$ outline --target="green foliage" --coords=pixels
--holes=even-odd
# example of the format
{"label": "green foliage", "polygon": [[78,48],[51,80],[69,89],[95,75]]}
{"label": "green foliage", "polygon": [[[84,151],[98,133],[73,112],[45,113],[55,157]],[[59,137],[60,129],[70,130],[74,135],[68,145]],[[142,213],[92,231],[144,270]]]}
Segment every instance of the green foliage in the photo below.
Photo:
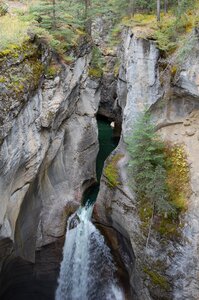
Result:
{"label": "green foliage", "polygon": [[[155,10],[151,8],[144,9],[137,4],[137,8],[135,16],[126,15],[122,19],[121,24],[130,27],[136,35],[144,39],[149,38],[155,39],[160,50],[167,52],[169,54],[183,44],[184,36],[192,30],[199,20],[198,15],[198,11],[199,7],[196,1],[185,1],[183,5],[183,0],[179,2],[184,8],[182,9],[178,5],[177,1],[173,1],[168,2],[171,9],[169,11],[166,15],[161,14],[161,19],[158,23],[155,17]],[[114,28],[119,28],[118,23]],[[148,4],[151,2],[153,1],[149,1]],[[177,12],[180,10],[180,13]]]}
{"label": "green foliage", "polygon": [[194,6],[196,2],[195,0],[181,0],[179,1],[178,2],[178,9],[175,10],[177,16],[179,17],[185,13],[186,13],[187,10],[194,7]]}
{"label": "green foliage", "polygon": [[5,83],[6,82],[6,78],[2,76],[0,76],[0,83]]}
{"label": "green foliage", "polygon": [[[115,14],[116,18],[122,18],[122,17],[131,15],[134,13],[148,13],[148,14],[157,12],[156,11],[157,5],[157,0],[133,0],[135,1],[129,0],[125,1],[115,0],[110,0],[109,3],[109,9],[111,9]],[[179,16],[185,13],[188,9],[193,8],[196,1],[194,0],[183,0],[177,1],[179,0],[172,1],[174,0],[168,0],[167,3],[167,10],[169,9],[173,9],[175,13]],[[164,5],[163,1],[162,3],[161,1],[161,9],[163,9]]]}
{"label": "green foliage", "polygon": [[160,235],[170,239],[176,240],[181,237],[181,230],[183,226],[183,223],[179,223],[178,219],[174,219],[169,216],[170,217],[159,218],[153,225],[153,227]]}
{"label": "green foliage", "polygon": [[74,62],[75,58],[71,55],[64,55],[63,58],[65,63],[70,64]]}
{"label": "green foliage", "polygon": [[153,207],[150,201],[145,201],[145,199],[140,199],[139,206],[138,210],[140,219],[142,222],[141,227],[143,231],[147,233],[148,228],[149,224],[150,221],[153,216]]}
{"label": "green foliage", "polygon": [[173,206],[169,201],[168,191],[166,183],[166,175],[164,149],[164,145],[159,138],[155,132],[155,128],[150,119],[150,115],[146,113],[139,118],[134,127],[132,136],[128,138],[127,143],[127,148],[131,158],[129,162],[129,173],[133,176],[134,182],[134,188],[137,193],[139,199],[144,198],[151,203],[154,203],[157,213],[162,214],[168,213],[169,214],[174,214],[175,210]]}
{"label": "green foliage", "polygon": [[8,7],[6,3],[2,2],[0,4],[0,17],[5,15],[8,11]]}
{"label": "green foliage", "polygon": [[114,65],[114,75],[116,78],[119,74],[120,64],[121,66],[120,60],[117,58]]}
{"label": "green foliage", "polygon": [[103,71],[101,69],[97,68],[96,69],[94,68],[89,68],[88,74],[90,77],[97,78],[101,78],[103,74]]}
{"label": "green foliage", "polygon": [[60,71],[60,67],[58,65],[50,63],[52,64],[50,65],[49,65],[45,71],[45,77],[49,79],[53,79]]}
{"label": "green foliage", "polygon": [[157,272],[149,270],[146,266],[144,269],[144,271],[149,277],[151,281],[154,285],[158,286],[164,290],[168,290],[170,286],[170,285],[166,277],[162,275]]}
{"label": "green foliage", "polygon": [[182,145],[178,145],[171,147],[173,146],[168,145],[165,149],[166,162],[167,180],[167,184],[169,193],[170,201],[178,212],[179,213],[186,210],[187,206],[187,200],[190,194],[189,168],[186,156],[185,151]]}
{"label": "green foliage", "polygon": [[89,76],[96,78],[100,78],[103,74],[103,67],[105,66],[105,62],[102,54],[99,48],[95,46],[94,46],[92,50],[92,56],[89,69]]}
{"label": "green foliage", "polygon": [[181,226],[179,222],[179,214],[187,210],[187,200],[190,195],[189,167],[187,161],[184,149],[182,145],[165,145],[160,139],[156,133],[155,128],[151,121],[149,113],[147,113],[140,116],[134,126],[132,135],[127,140],[127,148],[130,155],[129,168],[129,173],[132,177],[133,183],[133,187],[137,194],[139,216],[142,222],[142,227],[143,231],[147,236],[149,224],[156,215],[155,221],[152,225],[153,228],[163,236],[169,238],[178,238],[180,235],[180,230]]}
{"label": "green foliage", "polygon": [[119,177],[118,169],[117,165],[118,161],[124,156],[121,154],[116,154],[116,155],[112,157],[112,158],[105,168],[104,173],[104,174],[108,180],[108,183],[112,188],[118,186],[120,184]]}
{"label": "green foliage", "polygon": [[42,0],[30,8],[30,12],[34,15],[36,19],[39,23],[40,27],[44,28],[48,30],[55,30],[61,25],[63,21],[63,17],[62,6],[60,1],[52,1],[54,0],[49,1],[45,0]]}
{"label": "green foliage", "polygon": [[176,44],[178,37],[178,32],[177,27],[178,29],[178,24],[174,18],[170,19],[165,24],[164,19],[160,24],[158,30],[155,31],[154,36],[157,42],[158,47],[160,50],[167,51],[171,51],[176,49]]}
{"label": "green foliage", "polygon": [[84,15],[83,10],[84,4],[80,1],[73,1],[65,0],[67,1],[59,0],[52,1],[45,0],[41,0],[35,5],[31,6],[30,10],[30,14],[33,15],[36,21],[36,26],[43,30],[43,34],[47,39],[51,47],[57,52],[61,55],[65,55],[66,52],[72,47],[77,46],[79,38],[81,38],[84,33],[82,32],[84,25]]}
{"label": "green foliage", "polygon": [[181,15],[181,17],[175,17],[177,18],[172,17],[166,20],[165,22],[164,18],[160,23],[158,29],[157,29],[154,34],[154,38],[158,41],[157,42],[159,49],[169,52],[176,49],[182,42],[180,41],[183,40],[183,34],[184,34],[190,31],[194,27],[195,19],[190,17],[185,14]]}
{"label": "green foliage", "polygon": [[120,24],[115,24],[109,34],[109,45],[112,49],[113,47],[118,45],[121,39],[120,36],[123,28],[123,24],[122,24],[118,23]]}
{"label": "green foliage", "polygon": [[38,46],[30,42],[25,42],[19,46],[19,45],[12,44],[9,48],[1,51],[0,54],[0,62],[3,71],[2,74],[0,72],[0,83],[2,83],[4,87],[2,91],[2,95],[7,95],[9,90],[9,95],[20,100],[22,102],[24,98],[24,94],[35,90],[38,86],[40,79],[43,74],[44,67],[40,59],[41,54]]}
{"label": "green foliage", "polygon": [[176,63],[181,66],[191,54],[192,53],[194,52],[194,48],[196,51],[197,47],[198,40],[197,37],[192,33],[190,34],[184,38],[184,39],[181,43],[181,48],[180,46],[177,52],[176,59]]}
{"label": "green foliage", "polygon": [[0,51],[1,51],[7,48],[12,48],[13,44],[17,45],[21,45],[24,41],[28,39],[27,32],[28,26],[29,28],[29,23],[27,22],[22,21],[16,16],[9,16],[8,14],[0,18]]}

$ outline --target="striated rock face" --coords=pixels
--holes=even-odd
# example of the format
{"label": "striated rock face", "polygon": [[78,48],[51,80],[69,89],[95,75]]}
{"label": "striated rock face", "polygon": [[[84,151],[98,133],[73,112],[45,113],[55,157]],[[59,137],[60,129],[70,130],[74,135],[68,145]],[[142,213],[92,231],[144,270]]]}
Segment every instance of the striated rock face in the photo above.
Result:
{"label": "striated rock face", "polygon": [[[101,180],[100,187],[100,191],[98,195],[96,211],[96,218],[105,225],[113,227],[130,242],[131,248],[124,246],[120,254],[126,262],[126,267],[129,273],[131,282],[133,299],[151,299],[149,292],[142,279],[143,268],[145,240],[141,230],[139,216],[136,207],[136,203],[134,195],[128,186],[128,179],[126,167],[128,162],[128,157],[122,137],[118,146],[113,156],[119,154],[121,157],[117,164],[118,171],[118,175],[120,179],[120,185],[111,189],[108,180],[103,173]],[[125,137],[131,129],[134,118],[146,107],[153,104],[160,98],[162,93],[159,81],[159,74],[157,70],[157,63],[159,56],[158,50],[156,48],[154,42],[149,42],[133,37],[128,31],[125,36],[125,40],[122,52],[122,63],[119,74],[118,83],[118,104],[122,109],[123,113],[122,134]],[[131,253],[127,261],[125,253]],[[110,164],[108,159],[106,165]],[[109,235],[107,226],[107,235]]]}
{"label": "striated rock face", "polygon": [[[79,205],[84,190],[96,180],[95,167],[96,156],[98,151],[97,128],[95,116],[98,108],[99,94],[98,83],[89,79],[87,75],[87,69],[90,59],[90,55],[85,53],[82,57],[77,58],[73,66],[61,65],[59,75],[52,79],[45,79],[33,95],[28,98],[13,120],[10,130],[6,133],[0,149],[0,188],[1,192],[0,199],[1,206],[0,215],[0,259],[4,258],[11,253],[29,261],[35,262],[35,250],[53,242],[64,235],[66,221],[65,217]],[[6,119],[4,124],[6,129]]]}
{"label": "striated rock face", "polygon": [[[198,234],[199,230],[198,217],[199,210],[198,203],[198,165],[197,161],[198,151],[198,125],[199,119],[198,112],[199,104],[198,65],[199,61],[198,42],[190,55],[172,80],[170,76],[162,83],[162,76],[159,65],[159,53],[153,41],[145,41],[134,36],[129,32],[125,32],[124,37],[122,62],[119,74],[118,87],[118,103],[123,111],[122,135],[119,145],[106,162],[105,167],[111,162],[111,157],[120,154],[120,158],[117,163],[117,170],[120,183],[116,187],[111,187],[104,171],[102,178],[96,206],[96,219],[106,227],[106,235],[110,237],[109,227],[113,227],[130,242],[131,246],[123,244],[123,249],[116,249],[121,255],[131,278],[132,293],[135,299],[190,299],[195,300],[199,298],[198,267]],[[188,202],[188,208],[184,217],[184,226],[181,239],[177,241],[160,239],[154,231],[151,235],[149,244],[146,249],[146,237],[143,233],[142,226],[133,191],[128,186],[129,179],[127,172],[128,156],[123,139],[129,132],[136,117],[146,107],[150,109],[164,140],[174,143],[184,143],[190,165],[191,185],[193,193]],[[113,245],[118,237],[114,236],[112,240]],[[127,260],[125,253],[132,253]]]}
{"label": "striated rock face", "polygon": [[125,34],[125,39],[123,45],[121,49],[122,63],[119,74],[118,87],[118,103],[121,107],[123,111],[123,134],[126,135],[132,127],[133,120],[137,117],[137,115],[147,107],[151,106],[158,100],[162,97],[163,93],[160,83],[159,79],[159,75],[158,64],[159,52],[155,45],[155,42],[145,40],[138,38],[129,32],[127,31]]}

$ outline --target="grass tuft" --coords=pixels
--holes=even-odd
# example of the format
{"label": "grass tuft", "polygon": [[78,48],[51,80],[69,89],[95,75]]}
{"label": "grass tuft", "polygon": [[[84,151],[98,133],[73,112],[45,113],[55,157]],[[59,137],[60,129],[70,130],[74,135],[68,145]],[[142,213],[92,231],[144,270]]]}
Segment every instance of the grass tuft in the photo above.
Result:
{"label": "grass tuft", "polygon": [[29,39],[28,38],[27,31],[29,26],[29,22],[25,22],[21,20],[16,16],[4,15],[6,16],[1,17],[0,20],[0,50],[6,49],[7,48],[11,45],[15,44],[19,45],[23,43],[24,41]]}

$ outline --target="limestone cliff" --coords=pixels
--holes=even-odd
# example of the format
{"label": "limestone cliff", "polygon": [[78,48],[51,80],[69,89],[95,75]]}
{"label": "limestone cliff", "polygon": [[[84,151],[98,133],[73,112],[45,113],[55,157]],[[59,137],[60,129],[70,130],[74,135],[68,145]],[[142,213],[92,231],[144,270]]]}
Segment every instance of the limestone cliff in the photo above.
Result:
{"label": "limestone cliff", "polygon": [[[44,43],[35,43],[34,39],[21,47],[0,54],[0,89],[1,93],[0,132],[0,191],[0,267],[4,272],[3,279],[0,275],[0,286],[4,288],[2,293],[9,291],[10,277],[17,286],[18,281],[27,283],[26,276],[44,283],[47,276],[54,285],[45,299],[53,299],[53,295],[67,217],[80,203],[84,191],[96,180],[95,165],[98,147],[96,117],[97,112],[120,124],[122,117],[122,132],[119,145],[106,162],[95,209],[95,218],[106,237],[121,266],[128,271],[131,285],[131,298],[140,300],[161,299],[185,299],[196,300],[198,296],[198,238],[199,232],[198,169],[199,83],[199,60],[197,31],[195,31],[196,41],[195,47],[180,67],[172,73],[171,68],[163,69],[162,57],[154,41],[140,38],[130,30],[125,30],[123,34],[123,42],[119,52],[121,62],[116,89],[116,75],[113,70],[117,58],[115,54],[102,52],[107,62],[108,69],[102,80],[88,76],[91,57],[89,44],[83,47],[72,63],[67,64],[52,53]],[[124,140],[130,131],[137,115],[147,107],[150,111],[159,131],[165,141],[184,144],[190,165],[191,185],[192,193],[183,219],[180,239],[168,239],[159,236],[156,232],[152,232],[149,243],[146,248],[146,235],[142,229],[142,222],[139,214],[135,194],[129,186],[127,167],[129,157]],[[106,174],[106,167],[112,164],[120,181],[112,186]],[[11,276],[13,270],[23,270],[22,280]],[[52,278],[50,261],[53,269],[56,275]],[[102,40],[99,36],[95,42],[100,44]]]}
{"label": "limestone cliff", "polygon": [[[122,136],[119,145],[107,161],[101,181],[100,190],[97,201],[96,214],[97,220],[102,223],[108,237],[114,246],[118,237],[118,233],[131,243],[123,243],[123,249],[119,243],[116,249],[122,256],[130,275],[133,294],[135,299],[198,299],[198,255],[197,251],[198,245],[198,215],[199,211],[198,202],[198,162],[197,158],[198,148],[198,114],[199,92],[199,77],[198,68],[199,64],[198,39],[197,31],[195,29],[196,43],[191,53],[173,76],[166,70],[162,71],[161,61],[162,59],[154,41],[144,40],[127,30],[123,35],[122,61],[118,81],[118,104],[123,110]],[[127,170],[128,156],[124,139],[128,134],[138,113],[143,111],[146,107],[150,110],[164,140],[174,143],[184,143],[190,165],[192,195],[188,202],[188,208],[184,216],[181,240],[169,240],[159,236],[154,231],[151,236],[149,244],[146,248],[146,237],[143,232],[142,225],[134,193],[129,187],[129,182]],[[105,171],[106,167],[113,162],[114,157],[118,157],[115,168],[119,178],[119,184],[111,186]],[[110,231],[110,227],[116,228],[115,237]],[[125,253],[131,253],[127,260]]]}
{"label": "limestone cliff", "polygon": [[[37,79],[37,85],[33,83],[31,93],[26,79],[24,82],[22,98],[21,92],[8,95],[4,87],[6,95],[2,103],[7,113],[2,114],[2,144],[0,150],[0,188],[1,192],[0,199],[1,206],[0,213],[0,253],[1,263],[10,254],[34,262],[35,258],[35,251],[63,236],[65,231],[66,215],[79,204],[85,189],[96,180],[95,167],[96,156],[98,151],[97,128],[95,116],[98,108],[99,96],[100,91],[98,81],[89,79],[87,73],[90,60],[89,47],[83,49],[72,64],[68,65],[55,57],[53,63],[57,68],[52,77],[49,73],[51,55],[46,47],[31,45],[34,49],[37,64],[42,65],[43,69]],[[8,72],[15,74],[15,78],[29,72],[29,82],[33,81],[31,74],[35,72],[34,68],[26,70],[29,64],[34,64],[33,55],[26,52],[26,47],[23,54],[9,58],[10,52],[0,59],[3,66],[7,63],[7,68],[4,74],[5,84],[9,80]],[[24,89],[29,91],[24,93]]]}

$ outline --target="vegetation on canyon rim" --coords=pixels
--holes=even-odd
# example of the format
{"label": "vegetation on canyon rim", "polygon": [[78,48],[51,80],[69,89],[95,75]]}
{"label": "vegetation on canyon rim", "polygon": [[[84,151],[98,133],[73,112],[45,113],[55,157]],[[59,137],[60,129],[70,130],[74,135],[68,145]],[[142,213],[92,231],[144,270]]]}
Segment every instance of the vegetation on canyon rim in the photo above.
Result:
{"label": "vegetation on canyon rim", "polygon": [[[187,199],[190,193],[189,180],[189,169],[184,148],[183,145],[174,145],[163,143],[155,130],[155,125],[153,124],[149,113],[145,113],[138,118],[134,125],[133,134],[127,138],[127,148],[131,158],[129,162],[129,171],[132,181],[133,189],[136,191],[139,209],[140,217],[143,222],[143,229],[147,232],[150,220],[152,221],[151,226],[161,234],[170,237],[178,235],[179,219],[180,213],[186,210],[187,204]],[[153,220],[155,215],[157,216],[156,220],[153,224]]]}
{"label": "vegetation on canyon rim", "polygon": [[[171,61],[169,57],[164,64],[165,67],[170,66],[171,71],[177,71],[180,63],[186,59],[187,55],[191,51],[195,44],[194,36],[191,32],[198,21],[198,14],[199,6],[196,0],[188,0],[172,1],[168,0],[160,1],[162,13],[156,9],[159,1],[153,0],[148,1],[142,0],[128,0],[124,1],[116,0],[86,0],[82,1],[68,0],[35,0],[30,2],[24,2],[17,6],[7,5],[3,2],[0,2],[0,61],[9,56],[18,55],[18,48],[23,49],[25,56],[27,51],[23,45],[27,45],[32,36],[35,34],[42,40],[67,64],[72,64],[75,59],[77,46],[83,44],[86,40],[93,48],[92,53],[92,57],[89,68],[89,75],[94,78],[101,78],[106,69],[106,66],[103,59],[103,54],[112,53],[114,48],[118,45],[121,39],[120,35],[123,27],[128,27],[140,37],[154,39],[157,43],[158,47],[168,56],[176,50],[175,61]],[[101,16],[105,22],[111,23],[111,27],[105,48],[99,50],[99,47],[92,42],[92,37],[91,28]],[[9,84],[19,96],[24,90],[24,80],[20,80],[21,76],[19,76],[17,82],[15,77],[7,79],[5,75],[1,75],[0,80],[4,87]],[[50,68],[45,72],[47,77],[54,77],[57,73],[57,68],[55,63],[52,68]],[[116,60],[114,70],[115,76],[118,76],[120,62]]]}
{"label": "vegetation on canyon rim", "polygon": [[[13,71],[13,76],[7,76],[7,74],[0,74],[0,82],[5,92],[11,90],[14,95],[19,98],[24,92],[26,86],[26,82],[31,82],[34,76],[35,88],[44,72],[46,77],[51,78],[55,77],[59,70],[55,63],[46,70],[42,70],[39,60],[31,59],[27,49],[35,46],[29,42],[35,34],[38,38],[42,40],[67,64],[72,64],[75,59],[77,46],[87,42],[93,47],[91,60],[88,72],[91,78],[101,78],[106,69],[106,65],[104,62],[104,54],[114,53],[115,46],[119,45],[121,32],[124,27],[128,27],[141,38],[149,38],[155,40],[160,50],[164,52],[166,58],[162,73],[169,66],[172,75],[178,71],[180,65],[186,58],[195,45],[195,37],[192,33],[192,30],[199,20],[198,18],[199,4],[195,0],[166,1],[161,1],[161,13],[157,20],[156,12],[157,12],[156,0],[147,1],[143,0],[126,1],[114,0],[105,1],[93,0],[76,1],[62,0],[34,0],[30,2],[23,2],[19,6],[11,4],[16,2],[10,2],[8,6],[4,2],[0,2],[0,64],[4,59],[17,61],[19,57],[26,57],[25,61],[27,66],[34,64],[30,69],[37,72],[35,77],[31,70],[32,77],[17,71],[17,64]],[[111,27],[105,48],[101,49],[92,42],[91,28],[95,24],[98,17],[102,17],[105,23],[111,23]],[[115,76],[117,77],[120,64],[120,60],[116,60],[114,70]],[[175,51],[174,60],[170,58],[170,54]]]}
{"label": "vegetation on canyon rim", "polygon": [[[45,38],[52,48],[64,56],[72,47],[76,47],[80,40],[91,37],[91,28],[98,17],[103,17],[104,21],[110,19],[112,23],[112,30],[110,34],[110,43],[119,43],[119,34],[124,25],[132,28],[137,28],[141,37],[146,38],[148,37],[156,40],[159,48],[164,51],[174,51],[181,40],[183,42],[186,35],[198,23],[198,5],[197,1],[191,0],[178,0],[173,1],[167,0],[162,1],[158,0],[152,0],[148,1],[144,0],[128,0],[124,1],[116,0],[111,0],[107,1],[103,0],[86,0],[82,1],[56,0],[53,1],[41,0],[25,3],[23,8],[13,9],[10,16],[6,15],[8,8],[4,3],[0,4],[0,48],[9,47],[9,44],[20,43],[27,38],[27,30],[35,31],[37,35]],[[161,10],[157,12],[157,9],[159,1]],[[160,15],[156,18],[156,12]]]}

